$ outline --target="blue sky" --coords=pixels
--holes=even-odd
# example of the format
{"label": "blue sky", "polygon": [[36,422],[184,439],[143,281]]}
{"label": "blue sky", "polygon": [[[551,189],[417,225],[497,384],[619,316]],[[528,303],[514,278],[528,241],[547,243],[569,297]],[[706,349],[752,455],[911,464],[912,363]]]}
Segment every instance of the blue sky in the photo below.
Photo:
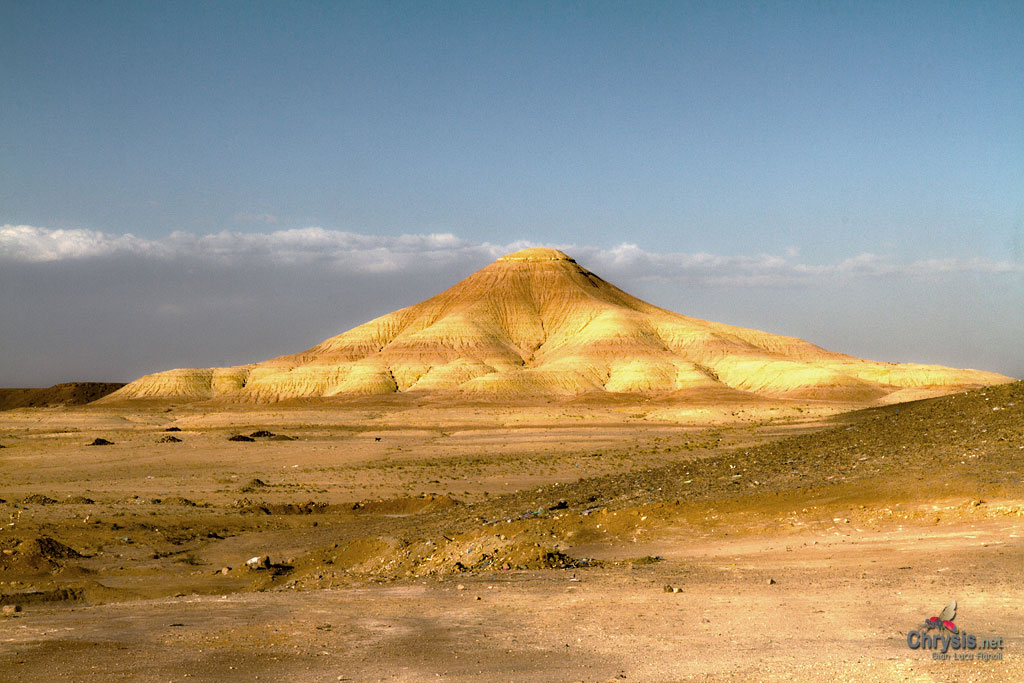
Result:
{"label": "blue sky", "polygon": [[[240,362],[297,350],[370,317],[444,288],[509,244],[568,245],[615,275],[620,286],[680,312],[796,335],[857,355],[973,366],[1024,376],[1017,343],[1024,329],[1024,58],[1024,5],[1017,2],[695,3],[258,3],[4,2],[0,9],[0,280],[0,319],[27,315],[21,332],[0,332],[0,386],[74,379],[125,379],[181,361],[189,365]],[[397,257],[370,278],[385,278],[352,301],[341,295],[328,324],[313,304],[284,331],[262,330],[218,316],[225,338],[198,324],[197,301],[176,303],[182,334],[158,344],[162,322],[140,314],[176,297],[233,303],[243,319],[286,290],[297,312],[309,287],[359,287],[336,267],[312,281],[307,267],[262,260],[253,278],[251,310],[227,294],[242,275],[230,264],[211,265],[208,290],[188,296],[195,247],[206,237],[231,233],[217,248],[249,254],[244,236],[310,235],[308,228],[361,236],[386,252],[400,236],[451,235],[450,250],[431,267]],[[118,339],[119,366],[108,342],[53,365],[60,345],[37,342],[57,330],[81,340],[98,335],[89,325],[69,329],[56,281],[84,298],[97,286],[94,269],[123,267],[127,299],[108,311],[110,296],[77,302]],[[695,271],[681,255],[711,254],[720,269]],[[158,258],[167,266],[156,288],[151,267],[131,266]],[[886,264],[884,268],[840,269],[856,257]],[[768,258],[780,258],[802,277],[780,276]],[[628,267],[623,245],[646,255]],[[258,282],[285,279],[261,295]],[[740,263],[760,264],[756,279]]]}

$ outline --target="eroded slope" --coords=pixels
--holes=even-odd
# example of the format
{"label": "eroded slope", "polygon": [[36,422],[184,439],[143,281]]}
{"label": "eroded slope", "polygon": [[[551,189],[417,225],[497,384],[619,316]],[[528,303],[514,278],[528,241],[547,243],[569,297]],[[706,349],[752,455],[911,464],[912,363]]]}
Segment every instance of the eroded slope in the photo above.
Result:
{"label": "eroded slope", "polygon": [[653,306],[632,296],[585,269],[564,253],[553,249],[525,249],[502,258],[428,300],[377,318],[301,352],[258,363],[227,368],[181,369],[149,375],[128,385],[107,399],[171,398],[188,400],[223,399],[269,402],[295,398],[385,394],[412,391],[450,391],[483,396],[576,395],[592,392],[660,394],[685,390],[724,389],[770,397],[870,402],[904,390],[938,393],[1010,381],[996,373],[931,366],[867,361],[823,349],[803,340],[692,318]]}

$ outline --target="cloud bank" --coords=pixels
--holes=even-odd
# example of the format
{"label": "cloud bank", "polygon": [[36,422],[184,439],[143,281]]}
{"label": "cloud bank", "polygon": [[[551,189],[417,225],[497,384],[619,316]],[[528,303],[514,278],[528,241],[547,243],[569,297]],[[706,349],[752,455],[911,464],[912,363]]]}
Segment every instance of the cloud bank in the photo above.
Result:
{"label": "cloud bank", "polygon": [[539,244],[520,240],[502,244],[470,242],[450,234],[369,235],[311,227],[262,233],[229,232],[201,235],[179,231],[160,239],[145,239],[130,234],[118,235],[83,229],[50,229],[45,227],[4,225],[0,230],[0,262],[45,263],[113,258],[132,258],[164,262],[199,263],[224,266],[317,266],[339,273],[390,273],[439,270],[460,264],[484,264],[507,253],[530,246],[552,246],[566,251],[582,264],[600,274],[626,274],[645,280],[699,282],[719,286],[774,286],[813,285],[824,279],[896,277],[928,278],[950,274],[1024,274],[1024,263],[977,258],[929,259],[901,262],[888,255],[861,253],[830,264],[801,263],[798,250],[787,248],[783,255],[718,255],[706,253],[652,252],[629,243],[610,248],[568,244]]}
{"label": "cloud bank", "polygon": [[0,228],[0,386],[41,386],[75,380],[126,381],[161,369],[242,364],[299,351],[369,319],[428,298],[504,254],[533,245],[562,248],[584,266],[627,291],[660,306],[692,316],[802,337],[827,348],[877,360],[928,362],[1024,375],[1018,339],[1024,326],[1024,263],[960,257],[901,261],[890,255],[863,253],[829,263],[807,263],[793,247],[778,254],[730,255],[649,251],[631,243],[605,248],[590,245],[470,242],[451,234],[369,235],[313,227],[260,233],[226,232],[202,235],[180,232],[156,240],[87,230],[5,225]]}

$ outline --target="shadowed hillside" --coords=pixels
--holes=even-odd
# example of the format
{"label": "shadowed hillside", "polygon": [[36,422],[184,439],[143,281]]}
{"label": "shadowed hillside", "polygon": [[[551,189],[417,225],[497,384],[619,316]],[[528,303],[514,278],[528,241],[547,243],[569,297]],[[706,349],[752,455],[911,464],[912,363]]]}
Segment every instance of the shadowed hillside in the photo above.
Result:
{"label": "shadowed hillside", "polygon": [[75,382],[58,384],[48,388],[16,388],[0,389],[0,410],[6,410],[24,407],[40,407],[60,405],[82,405],[99,399],[125,386],[123,383]]}

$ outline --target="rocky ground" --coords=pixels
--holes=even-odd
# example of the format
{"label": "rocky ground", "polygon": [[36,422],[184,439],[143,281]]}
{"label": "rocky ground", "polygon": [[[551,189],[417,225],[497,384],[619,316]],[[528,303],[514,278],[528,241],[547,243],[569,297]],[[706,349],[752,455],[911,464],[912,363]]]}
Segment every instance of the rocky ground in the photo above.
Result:
{"label": "rocky ground", "polygon": [[[499,680],[582,681],[769,680],[1024,680],[1018,607],[1024,603],[1024,384],[1018,383],[969,393],[827,417],[832,410],[809,405],[771,414],[736,406],[712,424],[670,422],[650,406],[628,409],[566,405],[448,410],[437,406],[290,407],[209,411],[157,403],[129,414],[118,408],[24,409],[0,413],[0,606],[0,679],[21,680]],[[959,601],[958,626],[979,637],[1002,636],[1002,647],[984,651],[992,660],[946,661],[907,647],[906,635],[952,599]]]}

